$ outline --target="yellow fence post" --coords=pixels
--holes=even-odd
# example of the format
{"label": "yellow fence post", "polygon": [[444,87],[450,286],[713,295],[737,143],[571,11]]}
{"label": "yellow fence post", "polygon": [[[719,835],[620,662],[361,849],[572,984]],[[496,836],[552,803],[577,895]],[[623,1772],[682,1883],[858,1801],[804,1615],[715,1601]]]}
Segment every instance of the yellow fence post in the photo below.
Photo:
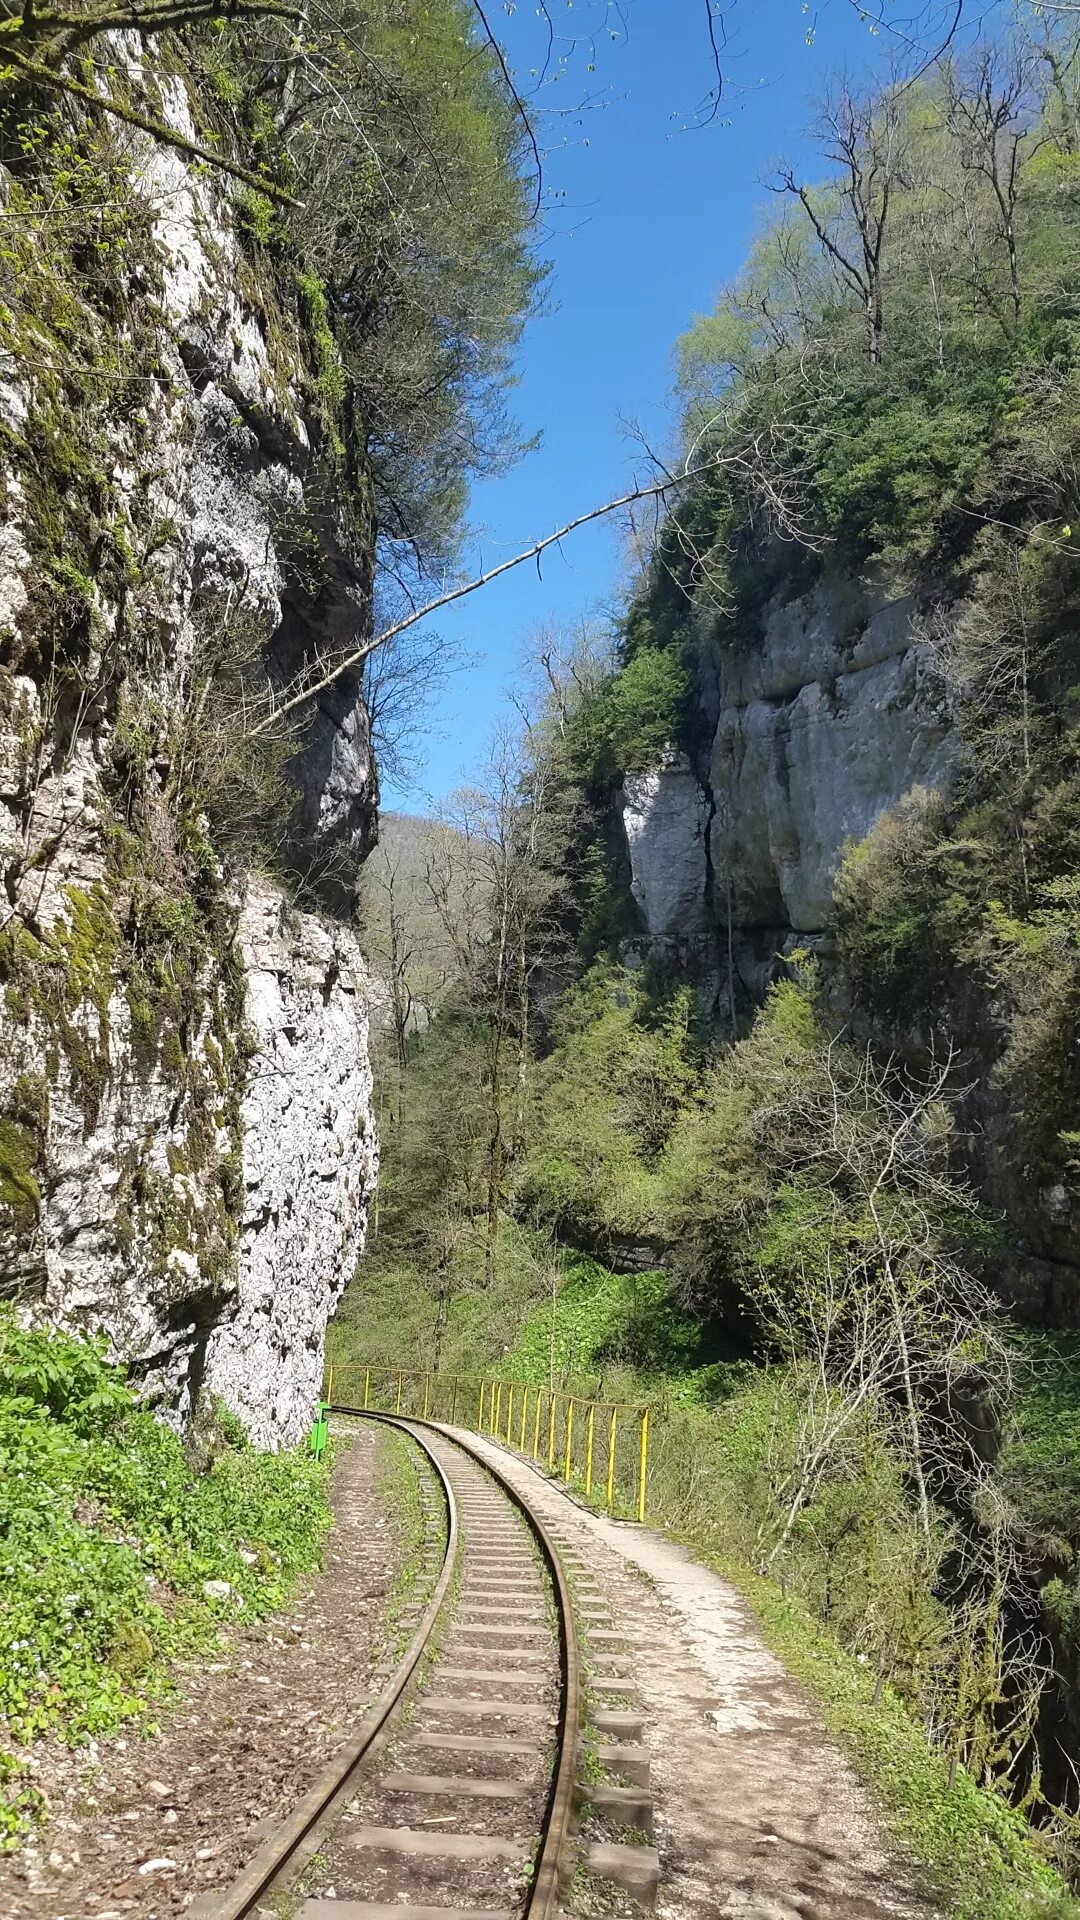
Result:
{"label": "yellow fence post", "polygon": [[543,1388],[537,1390],[537,1397],[534,1420],[533,1449],[533,1459],[537,1460],[539,1456],[540,1430],[542,1410],[542,1400]]}
{"label": "yellow fence post", "polygon": [[397,1377],[397,1391],[395,1412],[400,1413],[402,1401],[403,1370],[398,1370]]}
{"label": "yellow fence post", "polygon": [[548,1441],[548,1471],[553,1473],[555,1454],[555,1434],[557,1411],[557,1395],[551,1390],[549,1402]]}
{"label": "yellow fence post", "polygon": [[512,1382],[509,1388],[506,1427],[506,1444],[510,1445],[511,1439],[515,1387]]}
{"label": "yellow fence post", "polygon": [[332,1403],[333,1393],[333,1379],[334,1369],[332,1364],[328,1372],[325,1398],[328,1403]]}
{"label": "yellow fence post", "polygon": [[363,1404],[365,1410],[369,1407],[370,1372],[370,1367],[365,1369],[364,1393]]}
{"label": "yellow fence post", "polygon": [[485,1382],[481,1380],[479,1391],[479,1400],[476,1431],[483,1432],[485,1393]]}
{"label": "yellow fence post", "polygon": [[527,1385],[524,1389],[520,1421],[520,1430],[518,1446],[520,1452],[524,1453],[525,1443],[529,1389]]}
{"label": "yellow fence post", "polygon": [[585,1485],[584,1489],[586,1497],[590,1497],[592,1482],[594,1441],[595,1405],[590,1403],[587,1424]]}
{"label": "yellow fence post", "polygon": [[646,1507],[646,1485],[649,1423],[649,1412],[647,1408],[642,1410],[641,1421],[638,1499],[638,1521],[644,1524]]}
{"label": "yellow fence post", "polygon": [[613,1406],[611,1410],[608,1445],[606,1500],[607,1507],[610,1512],[613,1508],[617,1426],[617,1407]]}
{"label": "yellow fence post", "polygon": [[456,1422],[459,1385],[459,1379],[455,1376],[452,1383],[452,1399],[450,1419],[452,1425]]}
{"label": "yellow fence post", "polygon": [[492,1437],[499,1438],[503,1384],[501,1380],[495,1383],[494,1391],[495,1395],[494,1413],[491,1425]]}
{"label": "yellow fence post", "polygon": [[430,1400],[430,1382],[431,1376],[425,1372],[424,1379],[424,1393],[422,1418],[426,1420],[428,1416]]}
{"label": "yellow fence post", "polygon": [[571,1395],[567,1404],[564,1480],[569,1483],[571,1473],[573,1424],[574,1410],[574,1400]]}

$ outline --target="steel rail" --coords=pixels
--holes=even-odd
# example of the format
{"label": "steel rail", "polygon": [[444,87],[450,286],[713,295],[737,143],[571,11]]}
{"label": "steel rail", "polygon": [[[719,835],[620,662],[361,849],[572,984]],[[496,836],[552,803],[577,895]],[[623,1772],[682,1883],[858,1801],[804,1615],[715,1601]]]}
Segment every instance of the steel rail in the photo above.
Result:
{"label": "steel rail", "polygon": [[500,1470],[455,1429],[441,1422],[372,1411],[331,1407],[331,1411],[347,1417],[369,1418],[409,1430],[421,1427],[440,1434],[486,1472],[519,1511],[539,1545],[552,1582],[559,1625],[559,1656],[562,1683],[557,1727],[557,1754],[532,1879],[523,1910],[523,1920],[553,1920],[558,1910],[562,1868],[574,1823],[579,1731],[583,1699],[580,1652],[570,1593],[558,1553],[543,1523],[524,1496]]}
{"label": "steel rail", "polygon": [[558,1725],[558,1750],[533,1877],[524,1909],[525,1920],[553,1920],[558,1908],[562,1868],[574,1823],[579,1731],[583,1702],[580,1652],[569,1589],[558,1553],[543,1523],[526,1498],[498,1468],[453,1429],[438,1422],[424,1422],[480,1465],[496,1482],[520,1512],[539,1544],[551,1577],[559,1623],[560,1661],[562,1680]]}
{"label": "steel rail", "polygon": [[563,1864],[574,1823],[579,1729],[583,1697],[580,1653],[569,1590],[556,1548],[538,1514],[500,1470],[454,1430],[441,1423],[369,1409],[332,1407],[330,1411],[350,1418],[365,1419],[406,1432],[419,1445],[435,1469],[447,1503],[448,1527],[445,1559],[431,1597],[403,1657],[353,1735],[333,1757],[312,1786],[224,1893],[197,1901],[192,1911],[201,1920],[248,1920],[256,1904],[282,1874],[315,1851],[314,1831],[344,1802],[352,1788],[354,1775],[378,1742],[415,1673],[443,1609],[456,1567],[461,1538],[456,1504],[446,1469],[420,1428],[439,1435],[484,1470],[522,1516],[539,1547],[550,1576],[557,1611],[561,1685],[557,1727],[557,1753],[532,1876],[523,1910],[523,1920],[554,1920],[558,1908]]}
{"label": "steel rail", "polygon": [[[301,1799],[223,1893],[197,1901],[193,1910],[200,1920],[246,1920],[259,1900],[288,1865],[296,1861],[310,1835],[351,1789],[354,1774],[376,1743],[409,1684],[426,1649],[454,1575],[460,1536],[456,1501],[446,1473],[434,1450],[421,1433],[410,1433],[436,1470],[447,1506],[447,1541],[443,1564],[430,1599],[401,1660],[354,1733],[334,1755]],[[412,1422],[396,1419],[389,1423],[411,1432]]]}

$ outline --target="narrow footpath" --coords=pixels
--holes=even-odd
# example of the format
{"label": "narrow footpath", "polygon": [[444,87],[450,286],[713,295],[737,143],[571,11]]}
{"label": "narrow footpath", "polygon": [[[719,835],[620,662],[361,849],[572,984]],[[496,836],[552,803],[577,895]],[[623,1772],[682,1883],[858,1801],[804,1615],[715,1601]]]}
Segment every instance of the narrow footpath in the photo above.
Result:
{"label": "narrow footpath", "polygon": [[631,1691],[650,1753],[654,1811],[653,1843],[661,1856],[656,1912],[664,1920],[916,1920],[931,1912],[918,1892],[913,1871],[884,1840],[868,1799],[841,1752],[825,1732],[813,1702],[767,1648],[745,1602],[730,1585],[660,1533],[590,1512],[518,1456],[489,1441],[461,1434],[478,1453],[488,1456],[536,1508],[560,1547],[594,1579],[621,1623],[635,1685]]}

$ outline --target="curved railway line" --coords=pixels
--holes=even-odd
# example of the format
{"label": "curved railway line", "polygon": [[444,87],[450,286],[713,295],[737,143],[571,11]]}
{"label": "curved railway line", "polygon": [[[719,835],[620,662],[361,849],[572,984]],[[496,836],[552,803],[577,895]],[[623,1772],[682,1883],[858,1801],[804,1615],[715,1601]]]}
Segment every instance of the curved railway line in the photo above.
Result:
{"label": "curved railway line", "polygon": [[[642,1748],[607,1748],[609,1765],[624,1751],[632,1787],[598,1784],[595,1743],[587,1749],[594,1783],[582,1787],[582,1727],[586,1689],[575,1614],[606,1644],[620,1636],[586,1572],[574,1594],[554,1542],[525,1497],[461,1436],[412,1418],[363,1414],[408,1436],[420,1451],[418,1466],[426,1539],[417,1599],[399,1615],[399,1636],[409,1640],[390,1666],[378,1670],[385,1683],[357,1729],[226,1891],[196,1901],[191,1920],[422,1920],[550,1920],[560,1909],[579,1854],[573,1839],[581,1797],[614,1809],[616,1830],[651,1815]],[[615,1844],[594,1848],[593,1869],[618,1881],[618,1855],[644,1851]],[[632,1715],[600,1712],[597,1726],[621,1724],[633,1738]]]}

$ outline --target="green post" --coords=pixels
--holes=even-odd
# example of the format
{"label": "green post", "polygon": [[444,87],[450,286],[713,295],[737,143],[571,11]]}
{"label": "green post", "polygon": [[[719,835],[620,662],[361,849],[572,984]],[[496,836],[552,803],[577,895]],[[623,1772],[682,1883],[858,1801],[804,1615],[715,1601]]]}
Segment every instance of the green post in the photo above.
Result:
{"label": "green post", "polygon": [[327,1416],[330,1407],[325,1403],[321,1402],[317,1405],[316,1416],[310,1436],[310,1446],[313,1457],[318,1461],[322,1459],[325,1450],[328,1434]]}

